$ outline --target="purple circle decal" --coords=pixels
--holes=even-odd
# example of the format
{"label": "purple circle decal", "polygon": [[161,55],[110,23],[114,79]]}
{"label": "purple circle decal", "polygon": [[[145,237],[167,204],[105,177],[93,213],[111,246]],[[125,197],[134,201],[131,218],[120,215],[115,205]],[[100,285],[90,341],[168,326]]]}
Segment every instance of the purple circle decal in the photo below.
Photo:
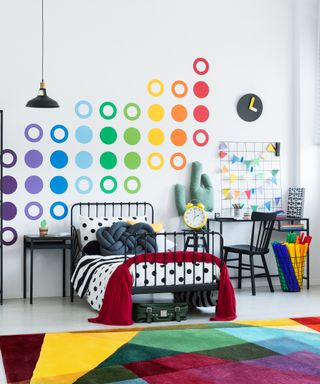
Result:
{"label": "purple circle decal", "polygon": [[[13,245],[17,240],[18,236],[16,230],[14,228],[10,227],[4,227],[2,230],[2,243],[7,246]],[[12,239],[10,240],[5,240],[3,239],[5,232],[11,232],[12,235]]]}
{"label": "purple circle decal", "polygon": [[[2,152],[1,162],[3,167],[6,168],[10,168],[14,166],[16,164],[17,160],[17,156],[15,152],[13,150],[9,149],[4,149]],[[11,163],[5,163],[4,160],[4,155],[7,154],[8,154],[12,156],[12,158]]]}
{"label": "purple circle decal", "polygon": [[3,220],[9,221],[14,219],[16,217],[17,213],[17,209],[15,205],[13,203],[9,202],[4,202],[2,206]]}
{"label": "purple circle decal", "polygon": [[25,155],[25,162],[28,167],[32,168],[36,168],[40,167],[43,161],[43,157],[41,153],[37,150],[29,150]]}
{"label": "purple circle decal", "polygon": [[[36,142],[40,141],[43,136],[43,131],[40,125],[32,123],[33,124],[29,124],[25,129],[25,136],[28,141],[32,142]],[[36,129],[38,132],[38,136],[34,137],[30,136],[30,130],[33,130],[31,129]]]}
{"label": "purple circle decal", "polygon": [[[25,210],[24,210],[26,217],[30,219],[31,220],[37,220],[41,217],[43,213],[43,209],[42,205],[37,202],[32,201],[34,202],[30,202],[25,206]],[[29,211],[31,207],[36,207],[38,210],[38,212],[39,213],[31,215]]]}
{"label": "purple circle decal", "polygon": [[11,176],[7,175],[2,178],[2,191],[3,193],[8,195],[13,193],[16,191],[17,187],[17,182],[15,178]]}
{"label": "purple circle decal", "polygon": [[28,177],[25,182],[25,188],[28,192],[32,194],[36,194],[40,192],[43,188],[43,182],[41,178],[33,175],[33,176]]}

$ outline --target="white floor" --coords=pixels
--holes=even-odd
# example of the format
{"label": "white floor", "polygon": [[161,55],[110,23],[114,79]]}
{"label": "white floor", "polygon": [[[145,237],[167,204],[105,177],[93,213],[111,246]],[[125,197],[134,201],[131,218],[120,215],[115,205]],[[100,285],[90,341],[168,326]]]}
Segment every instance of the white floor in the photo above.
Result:
{"label": "white floor", "polygon": [[[83,300],[76,299],[74,303],[70,303],[70,298],[34,298],[34,305],[30,305],[28,300],[17,299],[11,300],[5,300],[3,305],[0,309],[0,335],[48,332],[57,332],[83,330],[104,329],[113,328],[108,326],[89,323],[86,319],[96,316],[97,312],[91,310],[88,304]],[[308,290],[305,289],[298,293],[286,293],[281,291],[279,287],[275,287],[276,292],[271,294],[267,287],[257,287],[257,295],[252,297],[250,289],[235,290],[236,294],[238,320],[263,319],[293,317],[320,316],[320,286],[312,287]],[[212,313],[212,309],[209,308],[201,310],[195,310],[191,312],[184,324],[189,323],[203,323],[208,321],[209,317]],[[6,383],[3,369],[0,357],[0,383]],[[164,325],[169,323],[156,323]]]}

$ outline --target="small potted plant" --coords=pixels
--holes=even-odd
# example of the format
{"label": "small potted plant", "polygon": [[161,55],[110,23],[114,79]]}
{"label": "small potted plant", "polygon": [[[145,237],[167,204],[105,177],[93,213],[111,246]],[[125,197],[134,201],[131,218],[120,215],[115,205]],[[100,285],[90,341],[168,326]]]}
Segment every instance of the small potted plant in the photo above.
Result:
{"label": "small potted plant", "polygon": [[47,223],[46,219],[44,219],[40,222],[39,233],[40,237],[43,237],[47,235],[48,234],[48,230]]}

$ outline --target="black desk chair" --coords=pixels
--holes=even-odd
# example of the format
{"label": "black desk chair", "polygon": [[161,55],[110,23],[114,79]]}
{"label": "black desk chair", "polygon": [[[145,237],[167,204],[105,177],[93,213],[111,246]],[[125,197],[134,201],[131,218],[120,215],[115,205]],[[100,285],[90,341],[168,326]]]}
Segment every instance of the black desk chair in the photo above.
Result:
{"label": "black desk chair", "polygon": [[[228,265],[228,268],[238,269],[238,288],[241,288],[242,278],[249,277],[251,278],[252,295],[256,295],[255,280],[256,277],[266,277],[269,285],[270,291],[274,293],[274,290],[265,258],[265,254],[269,253],[269,244],[276,217],[276,213],[253,212],[251,218],[253,222],[252,225],[251,239],[250,244],[245,244],[225,246],[224,249],[224,260],[227,264],[232,261],[238,261],[238,266],[232,266]],[[262,265],[254,265],[253,260],[255,255],[260,255],[262,260]],[[250,264],[246,264],[242,262],[242,255],[249,255]],[[229,253],[233,253],[238,254],[238,257],[231,259],[227,258]],[[246,270],[250,271],[250,276],[242,276],[242,270]],[[264,269],[264,273],[255,274],[255,268],[260,269]]]}

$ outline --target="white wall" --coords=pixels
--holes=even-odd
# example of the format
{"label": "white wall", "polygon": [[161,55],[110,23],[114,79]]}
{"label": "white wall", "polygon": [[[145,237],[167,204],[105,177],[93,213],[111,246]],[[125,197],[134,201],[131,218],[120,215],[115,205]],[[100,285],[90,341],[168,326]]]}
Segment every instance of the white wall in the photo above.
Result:
{"label": "white wall", "polygon": [[[153,126],[146,116],[147,107],[154,101],[146,92],[146,85],[151,78],[160,78],[167,87],[160,101],[167,113],[160,127],[169,133],[175,125],[169,117],[170,107],[177,102],[171,94],[169,86],[176,79],[184,79],[190,87],[198,78],[192,71],[192,61],[199,56],[207,58],[211,67],[206,79],[212,90],[205,102],[210,109],[211,118],[204,126],[210,134],[210,144],[201,149],[190,142],[180,150],[186,154],[189,164],[195,160],[200,160],[216,185],[216,199],[219,200],[219,184],[217,146],[218,140],[251,141],[280,141],[282,148],[282,186],[284,194],[296,180],[295,134],[308,125],[309,131],[301,147],[301,161],[308,163],[303,154],[311,155],[314,165],[319,152],[312,146],[311,131],[313,109],[308,100],[313,100],[314,49],[316,36],[316,21],[313,16],[316,0],[301,1],[298,18],[294,13],[293,1],[287,0],[203,0],[195,1],[128,0],[112,1],[92,0],[46,1],[46,79],[49,95],[59,101],[61,108],[57,110],[38,110],[24,108],[25,103],[36,94],[40,76],[40,1],[36,0],[0,0],[1,8],[0,36],[1,41],[0,106],[5,112],[5,147],[14,149],[18,155],[18,165],[11,170],[19,184],[17,192],[7,197],[17,205],[18,215],[13,221],[6,223],[18,229],[19,239],[15,246],[5,247],[5,297],[22,297],[22,234],[36,232],[39,222],[27,220],[23,212],[25,204],[31,200],[43,202],[51,231],[67,231],[68,221],[58,222],[51,219],[47,209],[53,201],[62,200],[69,204],[80,200],[149,201],[154,204],[158,221],[163,221],[170,230],[180,229],[181,223],[174,208],[173,185],[178,182],[188,183],[190,167],[180,172],[173,171],[168,164],[158,172],[147,169],[146,160],[149,153],[157,150],[147,142],[147,132]],[[98,106],[105,100],[113,100],[120,109],[129,101],[136,101],[142,108],[142,116],[135,125],[142,131],[143,139],[137,150],[142,156],[143,164],[135,174],[141,178],[143,185],[140,193],[130,196],[119,187],[115,194],[106,196],[99,189],[98,182],[104,173],[99,164],[99,156],[105,147],[98,141],[98,132],[107,124],[98,115]],[[61,280],[61,260],[54,252],[47,255],[39,255],[35,261],[35,295],[52,296],[60,294]],[[45,182],[44,190],[37,196],[31,196],[24,189],[25,178],[31,174],[23,161],[25,152],[34,147],[43,152],[45,160],[43,167],[32,174],[39,174]],[[95,108],[95,114],[87,123],[94,129],[97,139],[84,147],[74,139],[75,128],[87,121],[80,121],[74,114],[74,104],[81,99],[91,100]],[[70,160],[68,168],[60,172],[69,180],[70,190],[59,199],[49,190],[49,180],[58,173],[50,166],[49,158],[53,150],[60,148],[67,152]],[[240,96],[252,91],[262,98],[264,111],[260,119],[253,123],[243,122],[236,114],[236,103]],[[313,208],[316,203],[315,177],[304,170],[301,174],[301,183],[307,187],[306,215],[313,217],[311,224],[315,227],[316,219]],[[89,174],[97,182],[92,195],[83,197],[72,188],[76,175]],[[24,128],[31,121],[44,126],[45,136],[41,143],[33,145],[24,139]],[[56,123],[66,124],[70,132],[70,140],[59,147],[50,140],[49,130]],[[81,148],[94,154],[94,165],[89,171],[80,173],[74,163],[74,156]],[[121,115],[112,122],[121,137],[125,128],[131,125]],[[128,146],[121,139],[112,147],[120,159],[128,150]],[[167,139],[159,150],[168,158],[176,150]],[[122,181],[130,174],[123,166],[119,166],[114,174]],[[304,54],[297,50],[297,31],[309,44],[303,46]],[[191,133],[197,124],[189,117],[182,126]],[[197,103],[191,93],[182,101],[190,109]],[[235,229],[231,227],[225,241],[231,241],[234,237],[229,234]],[[300,79],[303,89],[297,83],[300,70],[305,65]],[[313,279],[320,280],[319,268],[313,275]],[[295,113],[301,102],[301,116]],[[301,81],[303,74],[308,77],[307,83]],[[238,237],[246,235],[242,228]],[[300,66],[296,63],[301,54]]]}

